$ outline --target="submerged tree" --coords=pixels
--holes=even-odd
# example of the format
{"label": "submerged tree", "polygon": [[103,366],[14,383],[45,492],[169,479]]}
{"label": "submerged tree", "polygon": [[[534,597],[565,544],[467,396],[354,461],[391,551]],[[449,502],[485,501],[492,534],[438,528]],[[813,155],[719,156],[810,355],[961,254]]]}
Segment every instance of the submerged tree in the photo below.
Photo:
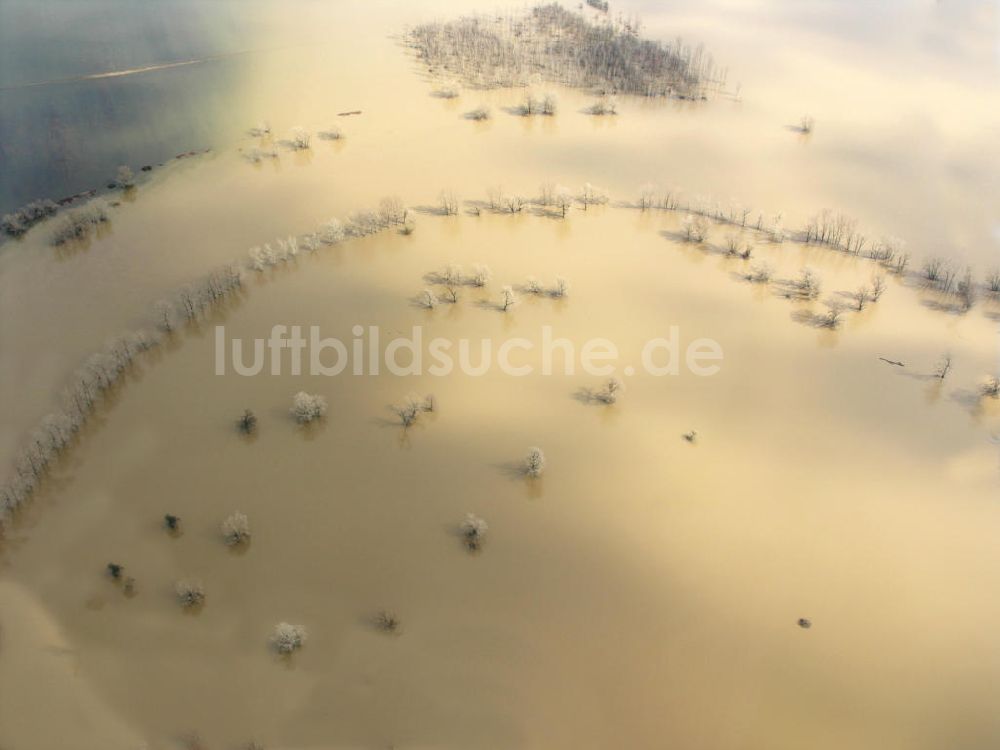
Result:
{"label": "submerged tree", "polygon": [[256,431],[257,425],[257,418],[253,411],[246,409],[238,420],[237,425],[240,432],[247,435],[252,434]]}
{"label": "submerged tree", "polygon": [[724,74],[716,69],[710,57],[700,48],[691,48],[681,43],[663,44],[639,38],[637,22],[608,18],[598,23],[555,3],[538,5],[526,11],[463,17],[450,22],[421,24],[409,30],[408,40],[420,59],[431,71],[459,77],[474,86],[495,88],[528,85],[538,78],[576,87],[648,96],[677,96],[683,98],[700,98],[723,83]]}
{"label": "submerged tree", "polygon": [[221,525],[221,530],[225,543],[230,546],[236,546],[249,541],[251,535],[248,519],[246,515],[240,512],[235,512],[224,520]]}
{"label": "submerged tree", "polygon": [[273,647],[278,653],[286,655],[290,654],[303,647],[307,636],[306,630],[301,626],[292,624],[285,622],[281,622],[274,627],[270,640]]}
{"label": "submerged tree", "polygon": [[178,582],[175,587],[176,596],[181,606],[185,608],[191,608],[199,606],[203,604],[205,600],[205,593],[203,585],[199,582],[184,580]]}
{"label": "submerged tree", "polygon": [[545,456],[540,448],[534,447],[530,448],[524,464],[524,471],[529,477],[536,478],[541,476],[544,471],[546,464]]}
{"label": "submerged tree", "polygon": [[593,392],[593,398],[605,404],[615,404],[622,393],[624,389],[624,384],[617,378],[612,377],[605,382],[600,388]]}
{"label": "submerged tree", "polygon": [[512,287],[508,285],[503,287],[501,291],[501,299],[500,308],[505,312],[517,302],[517,297]]}
{"label": "submerged tree", "polygon": [[290,412],[297,422],[304,424],[319,419],[325,415],[327,408],[327,403],[325,398],[316,394],[310,394],[300,391],[294,395],[293,402]]}
{"label": "submerged tree", "polygon": [[292,127],[289,143],[290,147],[296,150],[305,150],[310,148],[310,134],[303,128],[298,126],[293,128]]}
{"label": "submerged tree", "polygon": [[476,551],[480,549],[485,539],[486,534],[488,530],[488,525],[485,520],[469,513],[459,527],[460,532],[467,547],[470,551]]}
{"label": "submerged tree", "polygon": [[118,167],[115,180],[115,185],[119,188],[125,190],[134,187],[135,183],[135,179],[134,174],[129,166],[123,165]]}
{"label": "submerged tree", "polygon": [[11,236],[19,236],[27,232],[29,228],[45,218],[54,214],[58,211],[58,205],[52,201],[47,200],[36,200],[29,203],[9,214],[4,215],[0,221],[0,230]]}

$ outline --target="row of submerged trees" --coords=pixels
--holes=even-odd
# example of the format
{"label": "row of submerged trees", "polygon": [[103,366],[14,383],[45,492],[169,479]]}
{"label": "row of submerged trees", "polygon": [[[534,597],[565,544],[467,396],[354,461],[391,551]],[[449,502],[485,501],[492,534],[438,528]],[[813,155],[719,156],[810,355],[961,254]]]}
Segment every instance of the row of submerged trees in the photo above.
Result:
{"label": "row of submerged trees", "polygon": [[679,41],[667,44],[639,38],[637,22],[607,19],[595,23],[582,15],[554,3],[535,6],[527,11],[481,16],[464,16],[453,21],[422,24],[408,30],[407,42],[432,73],[449,74],[476,86],[490,88],[526,85],[537,76],[569,86],[647,96],[676,96],[684,98],[701,98],[724,83],[725,77],[702,47],[690,48]]}
{"label": "row of submerged trees", "polygon": [[[16,458],[12,477],[0,488],[0,517],[6,516],[30,497],[54,461],[75,438],[106,392],[115,387],[137,356],[158,345],[178,326],[195,322],[241,289],[244,271],[237,264],[219,268],[154,306],[154,325],[118,338],[88,359],[65,390],[63,408],[42,420]],[[686,197],[680,190],[643,186],[635,206],[643,210],[655,209],[682,212],[681,239],[694,243],[707,243],[711,223],[752,230],[770,242],[782,242],[786,237],[870,259],[896,275],[906,274],[910,258],[897,238],[869,239],[857,229],[855,221],[827,210],[812,218],[801,232],[787,233],[778,214],[768,218],[743,206],[714,204],[704,199]],[[373,210],[355,212],[344,221],[332,219],[312,232],[250,249],[247,268],[260,272],[293,261],[300,253],[393,228],[407,234],[413,230],[409,210],[398,197],[387,197]],[[546,182],[533,200],[498,187],[488,190],[486,202],[471,202],[471,212],[476,215],[484,207],[498,213],[519,213],[532,206],[564,218],[571,207],[586,208],[608,202],[608,192],[586,183],[578,192]],[[934,257],[926,259],[918,272],[927,287],[956,300],[956,309],[969,310],[979,295],[1000,299],[1000,270],[991,271],[981,283],[968,267],[961,273],[946,260]],[[433,283],[443,286],[443,295],[428,288],[420,299],[430,308],[442,300],[456,302],[460,286],[485,287],[491,276],[488,266],[477,266],[469,276],[454,267],[434,276]],[[107,208],[101,200],[68,213],[53,237],[79,237],[108,219]],[[506,311],[518,302],[518,293],[564,297],[569,286],[560,278],[549,288],[530,278],[522,287],[503,286],[497,308]],[[880,299],[886,288],[885,278],[877,275],[854,294],[854,307],[859,310]],[[816,298],[819,279],[805,271],[794,293],[801,298]],[[727,253],[749,261],[754,249],[731,235],[727,240]],[[441,192],[439,214],[456,215],[461,203],[452,191]],[[756,283],[768,283],[773,275],[766,265],[753,266],[745,278]],[[817,322],[835,328],[844,308],[839,306]],[[989,397],[994,391],[987,383],[981,391]]]}

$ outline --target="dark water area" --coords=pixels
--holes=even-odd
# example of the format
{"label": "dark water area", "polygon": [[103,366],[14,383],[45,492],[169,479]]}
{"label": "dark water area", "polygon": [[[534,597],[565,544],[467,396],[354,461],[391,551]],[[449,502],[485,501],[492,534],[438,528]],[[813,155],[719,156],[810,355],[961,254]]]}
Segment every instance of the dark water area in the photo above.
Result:
{"label": "dark water area", "polygon": [[[5,0],[0,6],[0,212],[7,212],[35,198],[58,198],[105,185],[121,163],[138,172],[142,165],[155,165],[183,152],[208,148],[239,131],[236,90],[255,54],[246,48],[263,32],[263,3],[118,0]],[[136,71],[111,77],[94,77]]]}

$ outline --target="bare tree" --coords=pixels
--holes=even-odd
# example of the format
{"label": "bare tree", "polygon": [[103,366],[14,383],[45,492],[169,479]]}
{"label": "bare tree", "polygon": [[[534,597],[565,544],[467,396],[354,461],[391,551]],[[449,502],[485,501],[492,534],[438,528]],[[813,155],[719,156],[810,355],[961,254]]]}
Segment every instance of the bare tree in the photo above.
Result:
{"label": "bare tree", "polygon": [[938,363],[933,376],[938,379],[943,380],[946,378],[952,367],[952,357],[950,353],[945,353],[941,358]]}
{"label": "bare tree", "polygon": [[418,305],[427,309],[433,309],[438,305],[439,301],[437,297],[431,289],[425,288],[418,297]]}
{"label": "bare tree", "polygon": [[579,200],[585,210],[591,205],[604,204],[608,202],[608,196],[607,191],[586,182],[583,186],[579,195]]}
{"label": "bare tree", "polygon": [[556,186],[553,197],[554,204],[559,210],[562,217],[565,218],[567,212],[573,203],[573,196],[571,191],[567,188],[560,186]]}
{"label": "bare tree", "polygon": [[653,183],[647,183],[640,188],[639,201],[639,206],[643,211],[648,210],[654,206],[656,202],[656,197],[658,189]]}
{"label": "bare tree", "polygon": [[505,312],[517,302],[517,297],[511,286],[508,285],[503,287],[501,291],[501,309]]}
{"label": "bare tree", "polygon": [[442,190],[439,196],[439,200],[441,207],[442,213],[449,216],[458,214],[459,206],[459,202],[454,192],[450,190]]}
{"label": "bare tree", "polygon": [[876,275],[872,280],[870,296],[873,302],[878,302],[885,292],[886,288],[886,284],[885,277],[881,275]]}
{"label": "bare tree", "polygon": [[843,313],[842,308],[838,305],[830,305],[827,312],[818,318],[819,325],[826,328],[833,329],[837,328]]}
{"label": "bare tree", "polygon": [[539,110],[543,115],[551,116],[555,114],[558,106],[557,99],[553,93],[545,93],[540,103]]}
{"label": "bare tree", "polygon": [[563,277],[556,277],[554,286],[548,290],[549,297],[558,298],[563,298],[568,296],[569,284]]}

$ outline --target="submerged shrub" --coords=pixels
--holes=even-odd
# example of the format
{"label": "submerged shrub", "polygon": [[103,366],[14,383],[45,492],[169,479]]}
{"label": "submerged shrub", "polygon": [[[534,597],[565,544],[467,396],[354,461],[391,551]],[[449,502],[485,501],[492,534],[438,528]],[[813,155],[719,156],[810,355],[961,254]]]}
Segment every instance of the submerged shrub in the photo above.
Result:
{"label": "submerged shrub", "polygon": [[240,512],[235,512],[224,520],[221,525],[221,530],[225,543],[230,546],[235,546],[243,543],[249,540],[251,535],[248,519],[246,515]]}
{"label": "submerged shrub", "polygon": [[168,531],[175,532],[179,530],[181,520],[177,515],[167,514],[164,517],[164,526]]}
{"label": "submerged shrub", "polygon": [[309,423],[324,416],[327,409],[327,403],[324,397],[316,394],[310,394],[300,391],[293,396],[293,404],[290,411],[293,417],[300,423]]}
{"label": "submerged shrub", "polygon": [[481,106],[465,113],[465,118],[470,120],[479,121],[483,121],[491,119],[492,115],[491,110],[485,106]]}
{"label": "submerged shrub", "polygon": [[107,564],[106,569],[109,576],[113,579],[117,580],[121,579],[124,571],[124,566],[113,562]]}
{"label": "submerged shrub", "polygon": [[325,130],[319,131],[317,135],[320,139],[329,141],[336,140],[340,140],[345,137],[341,129],[335,125]]}
{"label": "submerged shrub", "polygon": [[282,622],[276,625],[270,639],[272,645],[275,650],[282,654],[290,654],[299,649],[303,646],[307,636],[305,629],[301,626],[295,625],[286,622]]}

